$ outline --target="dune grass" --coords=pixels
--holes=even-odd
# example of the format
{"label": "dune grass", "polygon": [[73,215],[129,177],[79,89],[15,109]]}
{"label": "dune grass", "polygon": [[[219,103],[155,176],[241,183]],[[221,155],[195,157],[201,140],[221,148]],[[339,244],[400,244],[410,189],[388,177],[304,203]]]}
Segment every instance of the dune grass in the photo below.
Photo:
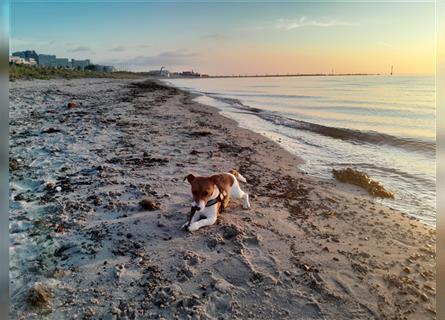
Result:
{"label": "dune grass", "polygon": [[144,73],[139,73],[123,71],[111,72],[101,72],[86,70],[85,71],[60,68],[46,67],[40,67],[10,64],[9,67],[9,80],[12,81],[19,79],[31,80],[34,79],[52,79],[61,78],[65,79],[84,78],[104,78],[125,79],[142,78],[148,76]]}

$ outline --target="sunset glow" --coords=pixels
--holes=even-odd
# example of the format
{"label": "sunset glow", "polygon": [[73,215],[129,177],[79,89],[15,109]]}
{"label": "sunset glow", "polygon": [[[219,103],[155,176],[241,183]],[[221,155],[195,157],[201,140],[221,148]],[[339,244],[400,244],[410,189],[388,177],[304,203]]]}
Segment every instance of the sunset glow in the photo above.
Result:
{"label": "sunset glow", "polygon": [[32,3],[13,3],[11,13],[11,51],[30,49],[63,57],[88,58],[95,62],[113,64],[122,69],[143,71],[163,65],[172,70],[191,69],[210,74],[323,73],[388,73],[392,64],[396,74],[434,74],[435,64],[435,34],[434,3],[277,3],[131,3]]}

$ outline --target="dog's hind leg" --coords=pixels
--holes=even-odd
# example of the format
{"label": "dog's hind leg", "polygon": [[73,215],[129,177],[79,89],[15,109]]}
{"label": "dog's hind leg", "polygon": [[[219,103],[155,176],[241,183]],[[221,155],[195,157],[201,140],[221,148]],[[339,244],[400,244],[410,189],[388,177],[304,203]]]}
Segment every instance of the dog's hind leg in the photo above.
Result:
{"label": "dog's hind leg", "polygon": [[227,208],[228,205],[230,201],[230,194],[227,194],[224,198],[223,203],[223,207],[224,209]]}
{"label": "dog's hind leg", "polygon": [[245,209],[249,209],[250,207],[249,197],[247,193],[242,190],[241,189],[237,180],[235,180],[232,186],[230,191],[230,195],[238,199],[243,199],[243,208]]}

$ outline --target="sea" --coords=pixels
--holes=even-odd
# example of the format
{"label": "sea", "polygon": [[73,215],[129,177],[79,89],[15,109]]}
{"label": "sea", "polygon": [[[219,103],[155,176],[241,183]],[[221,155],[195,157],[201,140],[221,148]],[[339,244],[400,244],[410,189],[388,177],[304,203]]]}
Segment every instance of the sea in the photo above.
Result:
{"label": "sea", "polygon": [[395,193],[395,199],[375,199],[380,203],[416,217],[426,224],[436,226],[435,153],[436,146],[435,127],[435,76],[395,76],[383,75],[361,76],[331,76],[225,78],[168,79],[168,83],[198,94],[196,101],[219,108],[222,114],[238,122],[239,126],[259,133],[275,141],[290,152],[305,160],[299,168],[308,174],[326,180],[333,180],[332,169],[342,169],[350,167],[364,172]]}

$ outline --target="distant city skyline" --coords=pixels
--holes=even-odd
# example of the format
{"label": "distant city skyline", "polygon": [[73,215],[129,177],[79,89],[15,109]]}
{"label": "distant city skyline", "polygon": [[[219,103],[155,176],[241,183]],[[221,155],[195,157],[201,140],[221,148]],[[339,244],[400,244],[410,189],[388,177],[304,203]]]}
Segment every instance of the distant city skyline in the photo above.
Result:
{"label": "distant city skyline", "polygon": [[372,2],[261,3],[209,3],[135,2],[131,3],[115,2],[59,2],[13,2],[11,6],[10,27],[10,52],[25,50],[35,50],[39,52],[78,59],[87,59],[133,71],[146,71],[164,66],[171,70],[192,70],[213,75],[230,74],[322,73],[389,73],[392,64],[395,74],[435,74],[435,11],[434,2]]}

